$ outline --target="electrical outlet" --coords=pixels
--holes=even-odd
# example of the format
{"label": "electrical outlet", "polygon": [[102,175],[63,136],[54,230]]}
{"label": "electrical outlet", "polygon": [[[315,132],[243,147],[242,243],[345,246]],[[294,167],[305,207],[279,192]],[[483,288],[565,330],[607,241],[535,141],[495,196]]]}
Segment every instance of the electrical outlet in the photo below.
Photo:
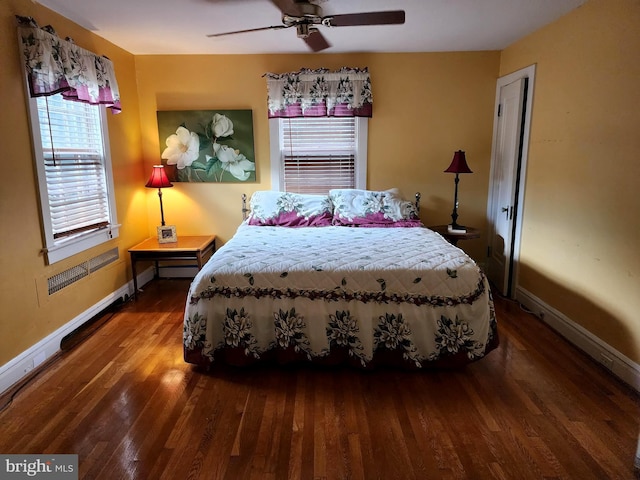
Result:
{"label": "electrical outlet", "polygon": [[613,358],[612,358],[607,355],[603,353],[600,353],[600,360],[603,366],[604,365],[608,370],[612,370],[614,361]]}

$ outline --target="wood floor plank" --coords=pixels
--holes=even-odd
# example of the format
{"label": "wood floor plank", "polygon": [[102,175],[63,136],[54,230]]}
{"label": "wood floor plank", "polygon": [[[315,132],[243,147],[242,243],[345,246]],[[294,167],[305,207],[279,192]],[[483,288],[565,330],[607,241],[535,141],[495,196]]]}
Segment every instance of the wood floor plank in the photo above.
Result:
{"label": "wood floor plank", "polygon": [[501,345],[484,359],[457,371],[407,372],[385,369],[367,373],[356,369],[264,366],[243,369],[220,366],[207,373],[182,361],[182,318],[189,280],[154,280],[136,300],[106,314],[89,335],[73,344],[13,395],[11,403],[0,412],[0,453],[78,453],[81,479],[305,479],[519,479],[634,479],[633,463],[640,424],[639,396],[512,301],[495,297]]}

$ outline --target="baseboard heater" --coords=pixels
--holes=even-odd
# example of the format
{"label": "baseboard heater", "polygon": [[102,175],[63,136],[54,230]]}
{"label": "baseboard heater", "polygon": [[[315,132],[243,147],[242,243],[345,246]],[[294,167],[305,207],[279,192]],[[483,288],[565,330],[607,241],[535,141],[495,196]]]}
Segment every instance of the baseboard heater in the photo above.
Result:
{"label": "baseboard heater", "polygon": [[125,303],[129,301],[131,297],[127,293],[123,297],[119,297],[112,303],[88,320],[80,325],[65,336],[60,339],[60,351],[69,351],[89,337],[110,320]]}

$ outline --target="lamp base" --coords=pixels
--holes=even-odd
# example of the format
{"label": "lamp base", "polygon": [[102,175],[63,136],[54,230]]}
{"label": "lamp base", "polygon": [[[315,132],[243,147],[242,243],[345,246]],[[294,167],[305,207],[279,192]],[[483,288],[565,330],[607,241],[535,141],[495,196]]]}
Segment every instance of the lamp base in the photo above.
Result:
{"label": "lamp base", "polygon": [[467,227],[456,224],[449,224],[447,227],[448,232],[451,233],[466,233],[467,231]]}

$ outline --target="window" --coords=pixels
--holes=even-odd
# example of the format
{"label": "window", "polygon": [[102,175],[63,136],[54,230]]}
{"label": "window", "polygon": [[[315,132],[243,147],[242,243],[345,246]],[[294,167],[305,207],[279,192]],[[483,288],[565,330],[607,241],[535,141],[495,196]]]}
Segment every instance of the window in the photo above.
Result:
{"label": "window", "polygon": [[367,129],[368,123],[365,117],[299,117],[295,118],[275,118],[270,120],[271,140],[272,189],[300,193],[325,193],[334,188],[366,188]]}
{"label": "window", "polygon": [[45,249],[49,265],[118,236],[111,166],[108,145],[105,141],[108,137],[105,107],[63,99],[61,94],[29,98],[36,167],[38,177]]}

